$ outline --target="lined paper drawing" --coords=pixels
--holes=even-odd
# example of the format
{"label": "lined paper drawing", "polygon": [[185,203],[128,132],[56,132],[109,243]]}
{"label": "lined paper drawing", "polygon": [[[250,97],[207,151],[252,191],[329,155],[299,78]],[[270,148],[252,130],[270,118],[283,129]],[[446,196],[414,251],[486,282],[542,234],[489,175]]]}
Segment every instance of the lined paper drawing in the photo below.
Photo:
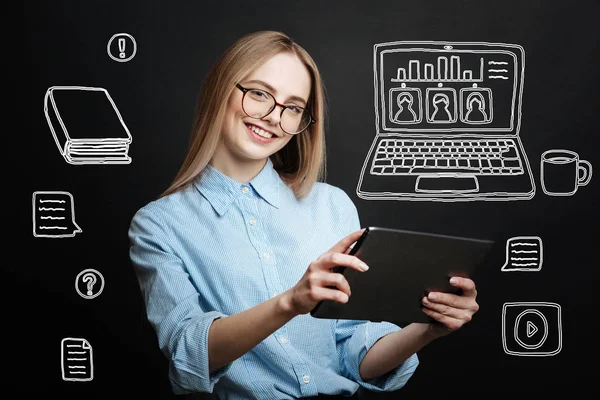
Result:
{"label": "lined paper drawing", "polygon": [[503,305],[502,316],[502,340],[505,353],[517,356],[552,356],[558,354],[562,349],[562,323],[561,308],[559,304],[548,302],[508,302]]}
{"label": "lined paper drawing", "polygon": [[552,149],[544,152],[541,157],[540,173],[541,175],[541,185],[545,194],[552,196],[570,196],[576,193],[579,187],[585,186],[590,182],[592,175],[592,165],[588,161],[580,159],[577,153],[569,150],[559,149]]}
{"label": "lined paper drawing", "polygon": [[49,127],[60,153],[69,164],[128,164],[132,161],[128,154],[132,139],[131,134],[113,100],[106,89],[94,87],[70,86],[53,86],[47,90],[44,100],[44,112]]}
{"label": "lined paper drawing", "polygon": [[509,239],[506,244],[506,262],[500,270],[504,272],[519,271],[540,271],[543,263],[543,246],[541,238],[537,236],[517,236]]}
{"label": "lined paper drawing", "polygon": [[35,191],[32,197],[33,219],[33,235],[37,237],[60,238],[73,237],[78,233],[83,232],[75,220],[75,214],[73,197],[69,192],[59,191]]}
{"label": "lined paper drawing", "polygon": [[375,109],[376,133],[363,164],[356,190],[358,197],[367,200],[459,201],[528,200],[535,196],[535,183],[520,136],[521,110],[524,75],[524,48],[515,44],[477,42],[400,41],[382,43],[374,45]]}
{"label": "lined paper drawing", "polygon": [[61,367],[63,380],[68,381],[89,381],[93,380],[93,356],[92,347],[86,339],[78,338],[72,338],[68,337],[61,340]]}

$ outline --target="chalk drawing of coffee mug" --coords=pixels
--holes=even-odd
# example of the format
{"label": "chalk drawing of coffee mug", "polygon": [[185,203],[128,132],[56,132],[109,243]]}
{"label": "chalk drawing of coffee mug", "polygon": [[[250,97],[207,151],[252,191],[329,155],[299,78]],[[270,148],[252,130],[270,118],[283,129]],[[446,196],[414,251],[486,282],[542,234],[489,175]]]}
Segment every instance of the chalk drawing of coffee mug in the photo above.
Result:
{"label": "chalk drawing of coffee mug", "polygon": [[590,181],[592,176],[592,166],[588,161],[580,159],[578,154],[572,151],[560,149],[552,149],[543,153],[541,157],[541,183],[543,191],[547,194],[553,196],[568,196],[573,195],[577,191],[579,187],[587,185]]}

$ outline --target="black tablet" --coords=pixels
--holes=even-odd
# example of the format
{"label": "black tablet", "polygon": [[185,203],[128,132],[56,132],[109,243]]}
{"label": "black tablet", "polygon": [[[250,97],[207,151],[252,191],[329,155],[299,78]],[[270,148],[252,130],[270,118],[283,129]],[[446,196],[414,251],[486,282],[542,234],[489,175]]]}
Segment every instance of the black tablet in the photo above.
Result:
{"label": "black tablet", "polygon": [[365,320],[374,322],[385,321],[403,325],[415,322],[430,322],[431,318],[422,311],[421,298],[431,291],[438,291],[456,293],[460,291],[449,283],[449,278],[453,276],[471,277],[476,268],[483,264],[494,245],[494,241],[377,227],[368,227],[354,245],[350,253],[362,260],[370,267],[368,271],[361,272],[345,267],[334,267],[333,271],[343,273],[348,282],[352,293],[349,301],[345,304],[328,300],[320,301],[310,314],[315,318]]}

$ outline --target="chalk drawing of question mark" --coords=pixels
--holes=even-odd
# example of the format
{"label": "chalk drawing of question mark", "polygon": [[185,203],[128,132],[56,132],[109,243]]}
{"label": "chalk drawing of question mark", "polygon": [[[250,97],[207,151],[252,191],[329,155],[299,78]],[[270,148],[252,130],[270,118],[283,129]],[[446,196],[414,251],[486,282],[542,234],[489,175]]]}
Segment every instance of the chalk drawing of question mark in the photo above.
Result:
{"label": "chalk drawing of question mark", "polygon": [[[101,273],[96,270],[92,269],[87,269],[80,272],[77,276],[75,280],[75,287],[78,294],[82,297],[86,299],[91,299],[97,297],[103,291],[104,285],[104,278]],[[85,286],[85,290],[81,290],[81,286]],[[95,294],[94,291],[94,287],[96,287]]]}
{"label": "chalk drawing of question mark", "polygon": [[87,273],[82,276],[82,281],[87,283],[87,296],[89,296],[93,295],[93,287],[97,280],[94,274],[90,272]]}

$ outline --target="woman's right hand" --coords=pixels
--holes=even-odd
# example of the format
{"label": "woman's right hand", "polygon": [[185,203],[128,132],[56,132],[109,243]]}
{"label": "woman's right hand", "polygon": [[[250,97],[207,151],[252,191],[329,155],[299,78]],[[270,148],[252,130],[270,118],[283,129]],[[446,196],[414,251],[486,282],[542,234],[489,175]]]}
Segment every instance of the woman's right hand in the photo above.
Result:
{"label": "woman's right hand", "polygon": [[295,315],[305,314],[309,312],[322,300],[331,300],[343,303],[347,302],[351,293],[349,284],[344,276],[340,273],[330,271],[334,267],[339,266],[352,268],[362,272],[367,270],[368,266],[357,257],[347,254],[351,250],[350,245],[358,240],[364,231],[364,228],[350,234],[342,239],[328,251],[324,253],[316,260],[311,263],[303,276],[296,285],[284,293],[286,308]]}

